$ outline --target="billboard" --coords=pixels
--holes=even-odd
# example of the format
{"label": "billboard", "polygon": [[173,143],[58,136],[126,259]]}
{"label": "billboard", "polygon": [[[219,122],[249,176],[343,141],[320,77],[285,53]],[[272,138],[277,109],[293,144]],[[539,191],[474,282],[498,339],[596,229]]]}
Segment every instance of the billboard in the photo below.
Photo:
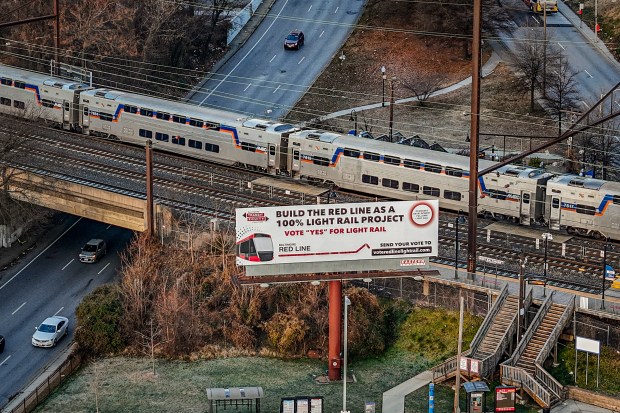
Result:
{"label": "billboard", "polygon": [[236,209],[236,222],[237,265],[245,266],[272,264],[291,264],[309,262],[341,261],[396,258],[405,260],[438,255],[438,200],[406,201],[310,205]]}

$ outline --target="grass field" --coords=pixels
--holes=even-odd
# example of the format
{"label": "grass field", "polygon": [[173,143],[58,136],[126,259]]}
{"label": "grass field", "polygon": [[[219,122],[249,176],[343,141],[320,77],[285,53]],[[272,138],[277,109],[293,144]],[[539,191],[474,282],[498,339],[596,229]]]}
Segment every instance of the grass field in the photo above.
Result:
{"label": "grass field", "polygon": [[[336,413],[342,409],[342,382],[319,384],[314,378],[325,374],[326,361],[305,359],[289,360],[261,357],[232,357],[191,362],[155,360],[154,371],[150,358],[118,357],[100,359],[86,364],[38,408],[36,412],[64,413],[99,412],[113,413],[205,412],[207,407],[206,389],[210,387],[242,387],[261,386],[265,392],[261,405],[261,412],[279,413],[281,398],[295,396],[323,396],[325,413]],[[347,384],[347,409],[353,413],[364,411],[365,402],[376,402],[376,412],[380,412],[383,392],[430,368],[440,359],[456,352],[458,325],[458,313],[437,309],[414,309],[404,323],[397,343],[386,353],[378,357],[350,361],[348,368],[355,381]],[[405,400],[406,413],[428,412],[428,385],[408,395]],[[454,393],[449,385],[437,385],[435,392],[435,413],[452,412]],[[469,343],[480,322],[479,318],[468,315],[465,320],[465,340]],[[518,412],[529,413],[537,411],[520,406]],[[461,403],[464,412],[465,394],[461,390]],[[486,403],[489,409],[493,406],[490,398]]]}

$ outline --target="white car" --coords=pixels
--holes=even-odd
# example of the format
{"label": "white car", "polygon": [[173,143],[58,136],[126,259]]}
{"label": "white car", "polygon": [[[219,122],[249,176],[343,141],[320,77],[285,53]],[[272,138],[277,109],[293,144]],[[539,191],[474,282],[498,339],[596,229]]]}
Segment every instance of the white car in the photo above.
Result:
{"label": "white car", "polygon": [[39,327],[37,327],[35,332],[32,337],[32,345],[38,347],[53,347],[64,336],[68,335],[68,320],[66,317],[54,316],[44,320]]}

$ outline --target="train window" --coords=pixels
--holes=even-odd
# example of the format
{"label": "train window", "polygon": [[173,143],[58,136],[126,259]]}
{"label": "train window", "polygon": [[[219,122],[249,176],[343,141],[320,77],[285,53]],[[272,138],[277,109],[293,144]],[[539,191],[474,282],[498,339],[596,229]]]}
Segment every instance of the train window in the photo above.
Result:
{"label": "train window", "polygon": [[151,139],[152,137],[152,131],[143,129],[139,129],[139,135],[140,137],[144,137],[148,139]]}
{"label": "train window", "polygon": [[446,167],[445,169],[446,175],[451,176],[458,177],[462,177],[463,175],[463,170],[458,168]]}
{"label": "train window", "polygon": [[41,99],[41,102],[42,106],[49,108],[54,108],[55,104],[53,101],[46,99]]}
{"label": "train window", "polygon": [[143,116],[152,117],[154,112],[152,109],[144,108],[140,108],[140,114]]}
{"label": "train window", "polygon": [[12,85],[12,80],[8,78],[0,78],[0,84],[10,86]]}
{"label": "train window", "polygon": [[379,181],[378,177],[364,174],[362,174],[362,182],[365,183],[374,185],[378,185],[378,181]]}
{"label": "train window", "polygon": [[345,148],[344,151],[344,156],[348,157],[359,158],[361,154],[361,151],[353,149]]}
{"label": "train window", "polygon": [[384,163],[394,165],[400,165],[401,161],[400,158],[396,157],[388,156],[384,156]]}
{"label": "train window", "polygon": [[462,196],[460,192],[457,192],[448,190],[444,190],[444,198],[447,199],[458,201],[462,200]]}
{"label": "train window", "polygon": [[14,100],[14,102],[13,103],[15,108],[21,109],[25,109],[25,102]]}
{"label": "train window", "polygon": [[399,187],[399,181],[391,179],[385,178],[383,178],[382,181],[382,186],[385,187],[394,189],[398,189]]}
{"label": "train window", "polygon": [[209,129],[219,130],[220,126],[220,124],[212,122],[205,121],[204,123],[206,128]]}
{"label": "train window", "polygon": [[380,155],[375,153],[368,152],[364,152],[363,157],[363,159],[375,162],[378,162],[380,159]]}
{"label": "train window", "polygon": [[317,156],[313,156],[313,164],[321,166],[329,166],[330,162],[328,158],[319,157]]}
{"label": "train window", "polygon": [[138,108],[136,106],[128,105],[124,105],[124,111],[130,113],[135,114],[138,112]]}
{"label": "train window", "polygon": [[205,150],[210,152],[219,153],[219,145],[215,144],[207,143],[205,143]]}
{"label": "train window", "polygon": [[189,147],[201,150],[203,145],[201,141],[193,140],[194,139],[189,139],[188,144]]}
{"label": "train window", "polygon": [[300,158],[300,153],[298,151],[294,151],[293,156],[294,160],[299,160]]}
{"label": "train window", "polygon": [[489,189],[488,192],[490,198],[504,200],[507,198],[507,192],[499,190]]}
{"label": "train window", "polygon": [[423,194],[436,197],[439,197],[440,193],[440,189],[438,188],[431,187],[427,186],[423,186]]}
{"label": "train window", "polygon": [[276,152],[275,146],[270,146],[269,149],[269,154],[273,156],[277,153]]}
{"label": "train window", "polygon": [[241,149],[247,151],[256,152],[256,145],[251,143],[243,142],[241,142]]}
{"label": "train window", "polygon": [[113,118],[113,115],[111,114],[105,113],[101,113],[100,112],[99,117],[102,121],[105,121],[112,122]]}
{"label": "train window", "polygon": [[26,83],[21,81],[15,80],[13,84],[15,88],[25,89]]}
{"label": "train window", "polygon": [[408,168],[415,169],[420,169],[421,167],[421,162],[413,160],[405,159],[404,162],[404,166]]}
{"label": "train window", "polygon": [[186,142],[185,138],[180,136],[173,136],[171,142],[174,144],[178,145],[185,146]]}
{"label": "train window", "polygon": [[65,111],[69,111],[70,107],[69,102],[64,102],[63,107]]}
{"label": "train window", "polygon": [[169,140],[169,135],[164,133],[156,132],[155,137],[156,140],[159,141],[168,142]]}
{"label": "train window", "polygon": [[195,119],[191,119],[190,117],[190,125],[193,126],[202,128],[204,124],[205,123],[201,120]]}
{"label": "train window", "polygon": [[596,208],[592,206],[584,205],[580,204],[576,204],[576,212],[581,214],[590,215],[595,215],[596,212]]}
{"label": "train window", "polygon": [[156,114],[156,118],[159,119],[167,121],[170,119],[170,114],[163,112],[157,112]]}
{"label": "train window", "polygon": [[613,204],[618,204],[616,205],[620,204],[620,195],[614,195],[613,198]]}
{"label": "train window", "polygon": [[419,185],[417,184],[407,182],[403,182],[402,188],[404,191],[411,192],[419,193]]}
{"label": "train window", "polygon": [[7,106],[11,106],[11,99],[6,98],[2,97],[0,97],[0,104],[3,105]]}
{"label": "train window", "polygon": [[442,169],[442,166],[440,165],[428,163],[427,162],[424,166],[424,170],[427,172],[436,173],[441,173]]}
{"label": "train window", "polygon": [[173,122],[178,123],[186,124],[186,117],[181,115],[172,115],[172,118]]}
{"label": "train window", "polygon": [[559,208],[560,202],[558,198],[553,198],[552,203],[552,207],[555,209]]}
{"label": "train window", "polygon": [[530,202],[530,194],[528,193],[524,193],[522,199],[523,204],[529,204]]}
{"label": "train window", "polygon": [[89,115],[89,111],[88,107],[85,106],[83,109],[83,112],[84,116],[88,116]]}

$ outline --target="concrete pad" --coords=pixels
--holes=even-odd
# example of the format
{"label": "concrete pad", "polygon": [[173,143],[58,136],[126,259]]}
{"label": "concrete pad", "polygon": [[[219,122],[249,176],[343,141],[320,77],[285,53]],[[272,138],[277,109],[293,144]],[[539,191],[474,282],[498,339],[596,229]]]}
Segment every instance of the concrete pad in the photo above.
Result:
{"label": "concrete pad", "polygon": [[299,183],[295,182],[287,181],[269,177],[263,177],[252,181],[252,185],[260,185],[276,187],[280,189],[288,190],[294,192],[303,193],[312,196],[318,196],[326,192],[329,189],[317,187],[312,185],[300,182]]}
{"label": "concrete pad", "polygon": [[[485,229],[511,234],[524,237],[528,237],[534,239],[541,239],[542,234],[549,231],[548,229],[523,226],[518,226],[511,224],[500,222],[495,222],[485,227]],[[553,243],[563,243],[573,238],[572,236],[567,234],[560,234],[554,231],[553,236]]]}
{"label": "concrete pad", "polygon": [[572,400],[566,400],[555,407],[550,411],[553,413],[614,413],[613,411],[599,407]]}
{"label": "concrete pad", "polygon": [[383,393],[382,404],[382,412],[399,413],[404,413],[404,402],[405,396],[414,391],[429,384],[432,380],[432,371],[424,371],[416,376],[390,389]]}

